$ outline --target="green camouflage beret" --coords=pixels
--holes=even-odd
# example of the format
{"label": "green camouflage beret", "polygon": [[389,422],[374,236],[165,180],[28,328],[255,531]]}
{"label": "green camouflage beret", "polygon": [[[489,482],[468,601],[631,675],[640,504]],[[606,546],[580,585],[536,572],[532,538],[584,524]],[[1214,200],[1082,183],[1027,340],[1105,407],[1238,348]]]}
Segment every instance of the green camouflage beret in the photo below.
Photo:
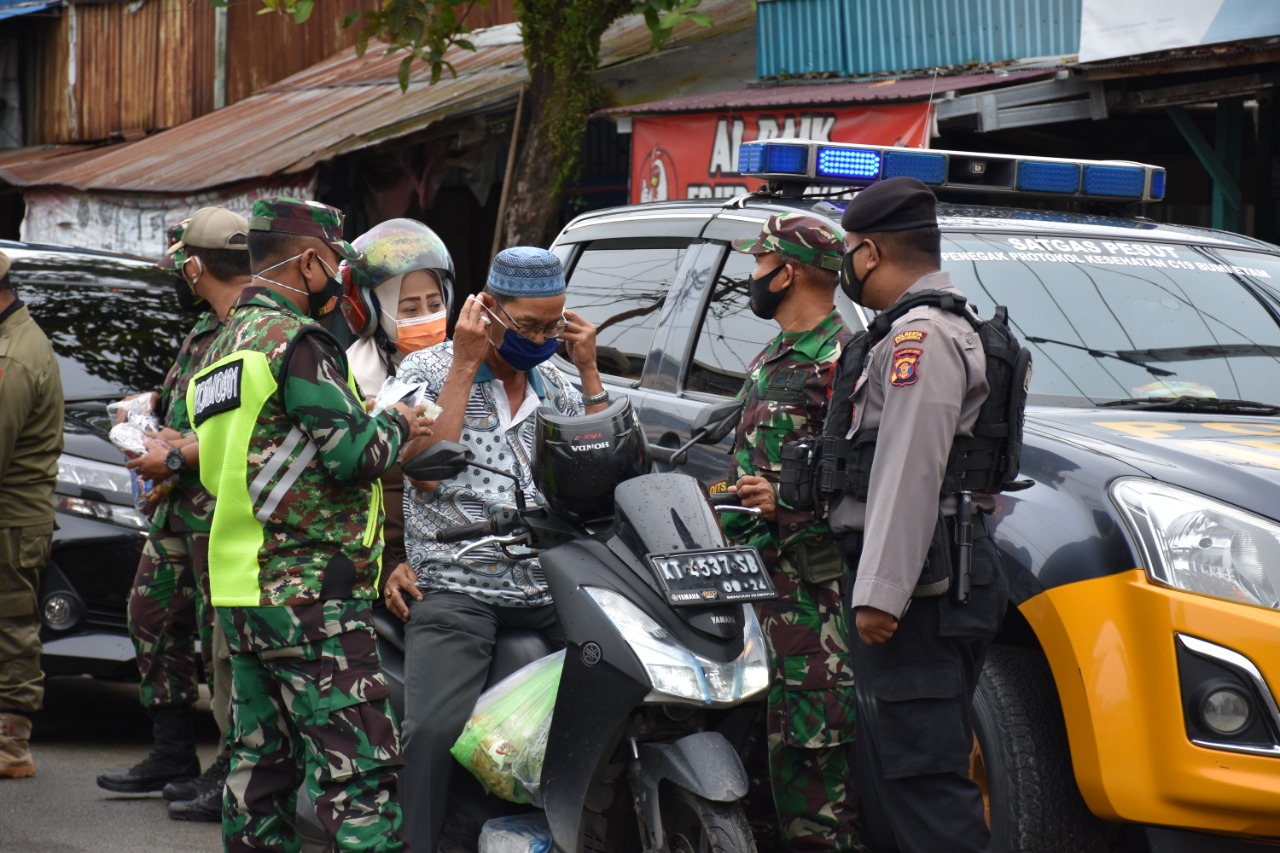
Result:
{"label": "green camouflage beret", "polygon": [[839,271],[844,249],[843,234],[840,229],[818,218],[797,213],[783,213],[771,216],[757,237],[736,242],[733,246],[735,251],[750,254],[762,254],[774,252],[826,270]]}
{"label": "green camouflage beret", "polygon": [[291,234],[319,238],[329,244],[343,259],[356,260],[361,254],[342,238],[343,214],[337,208],[314,201],[280,197],[255,201],[249,220],[249,230]]}

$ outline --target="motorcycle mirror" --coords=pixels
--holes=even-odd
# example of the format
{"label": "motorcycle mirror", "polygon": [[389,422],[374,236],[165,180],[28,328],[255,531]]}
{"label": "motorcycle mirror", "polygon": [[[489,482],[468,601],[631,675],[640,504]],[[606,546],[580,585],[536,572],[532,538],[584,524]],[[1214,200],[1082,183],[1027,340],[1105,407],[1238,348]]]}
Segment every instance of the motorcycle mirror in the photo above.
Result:
{"label": "motorcycle mirror", "polygon": [[698,443],[711,444],[717,443],[732,431],[739,422],[743,404],[735,400],[705,407],[696,415],[692,423],[692,433]]}
{"label": "motorcycle mirror", "polygon": [[422,481],[433,481],[447,479],[458,475],[470,464],[473,453],[460,443],[449,441],[440,441],[403,463],[402,468],[405,474],[414,479]]}

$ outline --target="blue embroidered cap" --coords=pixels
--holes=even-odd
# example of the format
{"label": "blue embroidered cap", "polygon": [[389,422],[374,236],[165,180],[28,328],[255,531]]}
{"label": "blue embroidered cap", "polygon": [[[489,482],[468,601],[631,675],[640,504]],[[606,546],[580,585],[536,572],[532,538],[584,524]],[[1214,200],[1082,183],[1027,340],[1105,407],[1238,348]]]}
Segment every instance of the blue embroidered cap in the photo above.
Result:
{"label": "blue embroidered cap", "polygon": [[496,294],[516,298],[538,298],[562,295],[567,288],[562,265],[557,257],[547,250],[535,247],[518,246],[504,249],[494,258],[487,279],[488,288]]}

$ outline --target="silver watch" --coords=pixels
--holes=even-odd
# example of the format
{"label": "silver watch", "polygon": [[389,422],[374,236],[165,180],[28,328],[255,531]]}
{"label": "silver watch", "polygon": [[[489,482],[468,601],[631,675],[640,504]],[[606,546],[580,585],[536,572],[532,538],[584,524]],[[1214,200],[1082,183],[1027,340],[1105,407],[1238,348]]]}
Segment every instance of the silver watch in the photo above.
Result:
{"label": "silver watch", "polygon": [[606,389],[596,394],[583,397],[583,404],[586,406],[596,405],[602,403],[608,402],[610,398],[608,390]]}

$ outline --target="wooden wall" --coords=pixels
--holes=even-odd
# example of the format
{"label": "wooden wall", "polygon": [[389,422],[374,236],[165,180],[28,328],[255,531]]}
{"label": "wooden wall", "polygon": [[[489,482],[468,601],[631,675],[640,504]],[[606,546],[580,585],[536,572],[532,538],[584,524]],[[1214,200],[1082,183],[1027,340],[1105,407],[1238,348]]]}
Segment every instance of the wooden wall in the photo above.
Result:
{"label": "wooden wall", "polygon": [[[210,112],[214,107],[215,51],[215,14],[209,0],[136,0],[132,2],[72,2],[57,15],[33,22],[26,54],[28,145],[103,140],[119,135],[129,136],[171,127]],[[232,103],[353,45],[356,29],[344,30],[341,25],[347,11],[373,8],[379,0],[318,0],[311,18],[300,26],[284,15],[258,15],[259,0],[235,0],[227,9],[226,104]],[[514,20],[513,0],[490,0],[489,7],[473,9],[469,22],[474,29]]]}

